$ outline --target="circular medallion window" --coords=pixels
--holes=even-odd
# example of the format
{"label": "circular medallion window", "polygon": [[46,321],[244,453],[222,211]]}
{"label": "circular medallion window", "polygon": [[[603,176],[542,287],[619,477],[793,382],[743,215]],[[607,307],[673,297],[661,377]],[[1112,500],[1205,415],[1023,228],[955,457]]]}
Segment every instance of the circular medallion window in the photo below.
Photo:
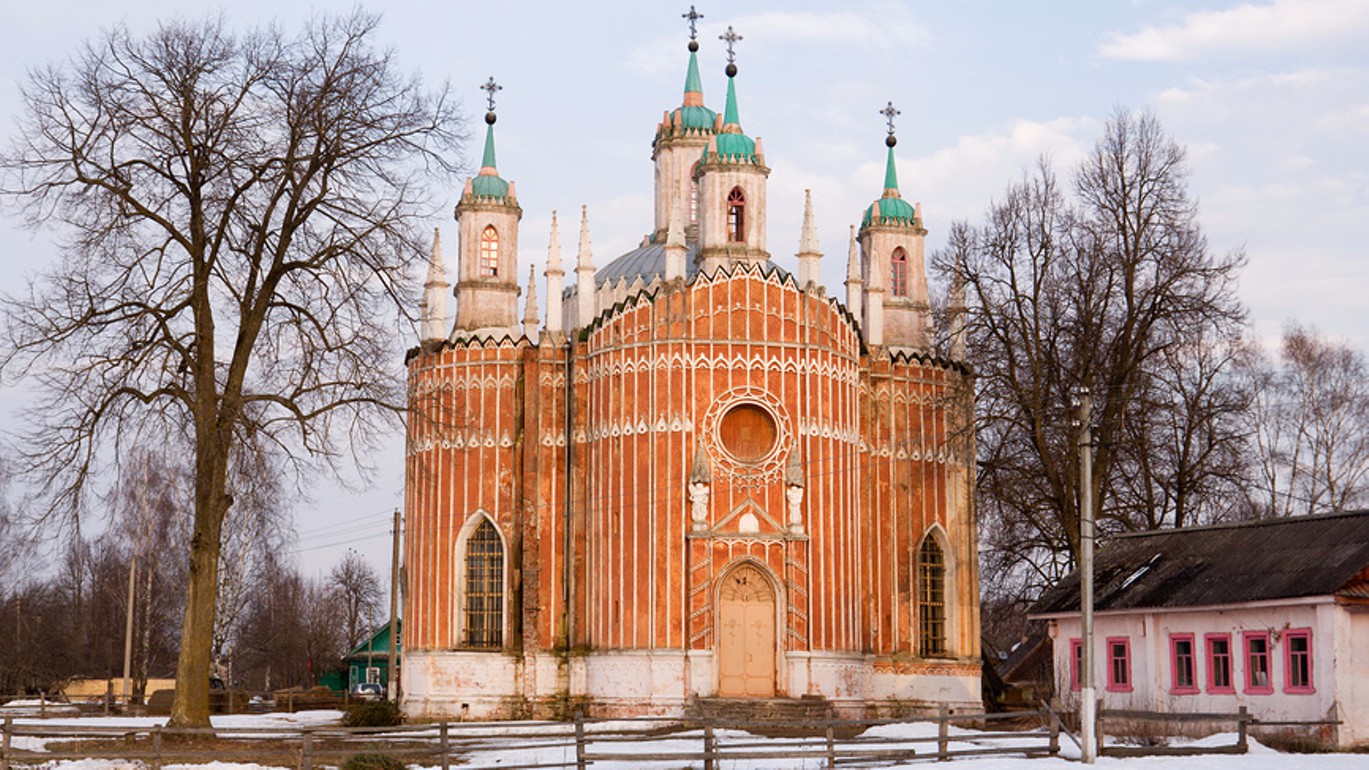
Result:
{"label": "circular medallion window", "polygon": [[722,446],[736,461],[743,463],[757,463],[768,457],[775,449],[778,442],[778,429],[774,418],[769,411],[757,404],[744,402],[729,408],[722,416],[718,426],[719,439]]}

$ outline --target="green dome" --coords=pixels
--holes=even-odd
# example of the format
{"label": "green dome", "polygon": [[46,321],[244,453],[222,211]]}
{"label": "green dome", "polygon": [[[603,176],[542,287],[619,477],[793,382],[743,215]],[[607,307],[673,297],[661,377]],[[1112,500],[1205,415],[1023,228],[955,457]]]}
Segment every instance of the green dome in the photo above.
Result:
{"label": "green dome", "polygon": [[472,193],[478,198],[495,198],[502,199],[507,197],[509,186],[507,181],[496,175],[478,175],[472,179]]}
{"label": "green dome", "polygon": [[[737,162],[758,162],[755,150],[756,145],[755,140],[745,135],[740,126],[734,80],[729,75],[727,97],[723,129],[715,135],[717,160]],[[705,161],[709,160],[709,150],[705,149],[704,157]]]}
{"label": "green dome", "polygon": [[672,123],[675,119],[675,115],[679,116],[679,124],[687,131],[702,131],[711,132],[716,124],[716,112],[704,106],[689,105],[678,108],[672,115]]}
{"label": "green dome", "polygon": [[[866,210],[862,222],[862,226],[873,224],[915,224],[915,211],[913,206],[900,197],[884,197],[871,204]],[[877,207],[879,212],[877,220],[875,213]]]}
{"label": "green dome", "polygon": [[893,224],[916,225],[916,213],[914,207],[902,198],[899,191],[893,151],[893,139],[891,134],[886,164],[885,187],[883,195],[866,209],[862,222],[862,227],[872,224]]}

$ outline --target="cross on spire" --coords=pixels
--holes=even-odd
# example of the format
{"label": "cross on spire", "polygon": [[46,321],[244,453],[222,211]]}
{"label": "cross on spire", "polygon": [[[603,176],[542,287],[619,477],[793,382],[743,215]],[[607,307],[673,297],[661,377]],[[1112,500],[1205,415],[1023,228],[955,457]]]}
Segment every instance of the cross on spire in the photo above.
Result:
{"label": "cross on spire", "polygon": [[741,35],[736,34],[732,26],[730,24],[725,33],[718,37],[725,42],[727,49],[727,59],[729,64],[735,64],[735,54],[734,47],[735,43],[743,39]]}
{"label": "cross on spire", "polygon": [[894,126],[894,118],[902,113],[901,111],[895,108],[890,100],[885,108],[878,112],[885,116],[887,123],[889,136],[893,136],[895,131]]}
{"label": "cross on spire", "polygon": [[682,17],[688,19],[690,30],[690,41],[695,40],[697,33],[696,25],[698,20],[705,16],[696,11],[694,5],[691,5],[688,13],[682,14]]}
{"label": "cross on spire", "polygon": [[478,88],[487,92],[487,98],[488,110],[492,112],[495,110],[495,93],[503,88],[495,82],[494,78],[491,76],[487,82]]}

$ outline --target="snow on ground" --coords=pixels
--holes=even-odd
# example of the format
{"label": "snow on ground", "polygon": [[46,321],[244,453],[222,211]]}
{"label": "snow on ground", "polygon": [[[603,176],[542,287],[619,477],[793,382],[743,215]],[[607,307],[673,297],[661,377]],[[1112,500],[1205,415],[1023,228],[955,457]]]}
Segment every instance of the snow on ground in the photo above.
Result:
{"label": "snow on ground", "polygon": [[[1116,770],[1369,770],[1369,754],[1332,754],[1310,755],[1283,754],[1252,740],[1246,755],[1214,755],[1191,757],[1098,758],[1097,766]],[[574,746],[533,747],[540,737],[566,735],[570,725],[541,723],[492,723],[480,725],[481,747],[462,757],[467,765],[490,767],[569,761],[573,768]],[[630,722],[607,722],[587,724],[588,733],[609,733],[592,743],[592,753],[605,755],[690,753],[700,750],[703,734],[701,730],[684,730],[646,742],[615,740],[610,736],[614,731],[635,732],[642,726]],[[967,770],[1078,770],[1079,749],[1063,735],[1059,758],[1028,758],[1021,756],[962,757],[953,762]],[[337,726],[342,712],[331,710],[251,715],[214,716],[212,720],[216,728],[296,728]],[[895,740],[879,748],[916,750],[920,755],[935,754],[935,723],[904,723],[874,726],[863,735]],[[785,759],[746,759],[718,763],[723,770],[814,770],[824,767],[821,745],[795,747],[796,756]],[[31,725],[80,728],[152,727],[166,723],[162,717],[63,717],[44,719],[15,717],[16,728]],[[950,728],[950,751],[1043,744],[1046,736],[1040,732],[1025,732],[1008,738],[986,737],[982,731]],[[38,766],[42,770],[145,770],[145,766],[133,761],[84,759],[45,762]],[[743,742],[758,744],[746,750],[762,752],[780,749],[795,739],[761,738],[738,730],[719,730],[714,734],[722,747]],[[594,761],[592,770],[643,770],[648,767],[679,769],[690,766],[680,760],[646,764],[638,760]],[[260,764],[214,762],[201,764],[166,764],[166,770],[269,770]],[[14,735],[14,749],[41,751],[48,738]],[[1223,746],[1235,744],[1236,734],[1220,734],[1186,742],[1190,745]],[[937,766],[925,759],[886,767],[901,768],[925,768]],[[404,733],[406,738],[435,737],[435,730]]]}

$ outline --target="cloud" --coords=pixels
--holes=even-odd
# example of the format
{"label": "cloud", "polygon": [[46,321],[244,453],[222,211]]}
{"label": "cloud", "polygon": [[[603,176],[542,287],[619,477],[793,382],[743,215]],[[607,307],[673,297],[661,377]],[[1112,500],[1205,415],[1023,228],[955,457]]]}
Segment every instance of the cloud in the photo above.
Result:
{"label": "cloud", "polygon": [[[776,46],[811,45],[852,47],[862,49],[892,50],[926,46],[931,40],[930,32],[915,20],[906,8],[896,3],[874,3],[851,10],[825,13],[809,12],[768,12],[720,19],[699,23],[699,38],[706,45],[722,46],[717,37],[731,25],[744,40],[738,45],[743,53],[750,47],[772,49]],[[627,64],[634,70],[655,75],[676,73],[680,66],[678,59],[660,56],[661,50],[674,50],[681,45],[679,35],[669,35],[645,41],[627,53]]]}
{"label": "cloud", "polygon": [[1267,54],[1274,51],[1290,51],[1342,42],[1360,45],[1369,31],[1369,4],[1359,0],[1276,0],[1263,4],[1246,3],[1226,10],[1190,13],[1180,23],[1168,26],[1150,26],[1131,34],[1113,34],[1099,46],[1098,53],[1105,58],[1128,60],[1170,62],[1191,60],[1215,54]]}

